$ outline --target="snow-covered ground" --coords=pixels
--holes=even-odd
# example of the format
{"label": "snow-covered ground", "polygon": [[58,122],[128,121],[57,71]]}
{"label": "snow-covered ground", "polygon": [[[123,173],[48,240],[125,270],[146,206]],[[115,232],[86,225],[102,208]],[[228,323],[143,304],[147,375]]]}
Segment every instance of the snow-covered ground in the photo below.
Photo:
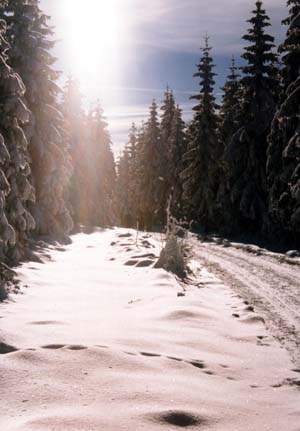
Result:
{"label": "snow-covered ground", "polygon": [[[193,265],[195,272],[195,282],[183,286],[175,277],[162,270],[151,268],[161,249],[160,237],[117,228],[72,236],[72,244],[65,247],[49,248],[44,263],[25,263],[18,270],[25,294],[13,296],[12,300],[0,306],[0,400],[0,429],[7,431],[65,431],[174,430],[181,426],[204,430],[257,431],[270,430],[299,431],[300,415],[299,369],[292,363],[289,355],[267,330],[262,315],[255,312],[231,286],[229,277],[221,279],[215,274],[217,266],[208,258],[217,259],[215,249],[211,253],[208,245],[195,244]],[[239,271],[247,264],[243,259]],[[229,257],[234,263],[239,258]],[[202,263],[208,261],[209,268]]]}
{"label": "snow-covered ground", "polygon": [[192,240],[195,259],[215,274],[227,285],[243,296],[258,311],[262,314],[270,331],[290,352],[296,363],[300,364],[300,258],[291,259],[286,255],[270,252],[256,246],[225,242],[225,246],[212,241],[202,243],[193,238]]}

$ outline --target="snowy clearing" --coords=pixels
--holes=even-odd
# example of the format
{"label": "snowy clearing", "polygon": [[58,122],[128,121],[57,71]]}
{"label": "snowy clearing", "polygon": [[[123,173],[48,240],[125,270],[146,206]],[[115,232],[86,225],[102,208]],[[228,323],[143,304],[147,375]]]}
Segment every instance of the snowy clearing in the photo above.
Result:
{"label": "snowy clearing", "polygon": [[[193,265],[196,275],[196,282],[184,286],[165,271],[152,268],[161,248],[160,236],[144,234],[122,229],[114,229],[72,236],[72,244],[65,247],[50,248],[45,263],[25,263],[18,270],[25,294],[13,296],[13,301],[0,305],[1,338],[0,351],[1,407],[0,427],[6,431],[57,431],[174,430],[180,427],[205,430],[258,431],[283,429],[287,431],[299,431],[300,412],[299,403],[300,370],[292,362],[287,352],[267,330],[261,313],[256,314],[256,303],[254,310],[231,288],[231,278],[238,266],[248,281],[255,256],[244,258],[241,251],[235,257],[236,249],[224,249],[216,245],[196,243]],[[265,258],[257,257],[257,278],[263,278],[263,289],[272,280],[286,280],[299,275],[298,269],[282,266],[282,274],[274,269],[275,262],[265,265]],[[218,252],[225,261],[224,281],[214,274],[219,263]],[[177,296],[185,291],[185,296]]]}

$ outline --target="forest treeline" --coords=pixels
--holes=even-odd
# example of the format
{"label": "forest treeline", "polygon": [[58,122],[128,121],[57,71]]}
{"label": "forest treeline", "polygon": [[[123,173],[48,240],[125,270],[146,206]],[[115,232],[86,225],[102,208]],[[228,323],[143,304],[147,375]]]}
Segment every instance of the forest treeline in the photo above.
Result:
{"label": "forest treeline", "polygon": [[61,77],[55,66],[56,60],[52,51],[55,44],[53,30],[49,23],[49,16],[45,15],[39,5],[39,0],[0,0],[0,264],[14,264],[30,256],[31,244],[38,238],[66,239],[68,234],[80,223],[87,225],[97,225],[106,224],[111,220],[113,191],[116,177],[114,158],[111,149],[111,142],[101,107],[98,102],[87,112],[82,107],[82,103],[75,80],[70,77],[62,90],[58,84]]}
{"label": "forest treeline", "polygon": [[219,106],[214,95],[214,66],[208,37],[205,41],[195,78],[199,80],[199,91],[193,98],[195,102],[193,119],[186,124],[172,91],[167,88],[160,110],[154,100],[150,108],[149,119],[138,128],[133,125],[123,154],[115,165],[110,137],[100,104],[96,102],[89,110],[85,109],[76,80],[69,76],[63,89],[59,85],[61,74],[56,68],[56,59],[53,54],[54,34],[47,15],[40,9],[39,0],[0,0],[0,263],[14,264],[30,255],[31,246],[37,238],[65,239],[79,224],[91,226],[115,224],[146,229],[163,228],[166,222],[166,208],[175,217],[204,230],[212,230],[229,235],[244,233],[257,234],[274,239],[299,239],[300,223],[300,72],[300,0],[288,0],[288,18],[283,22],[288,28],[285,40],[276,50],[273,37],[267,32],[270,22],[261,1],[257,1],[249,22],[249,31],[243,38],[246,43],[243,67],[237,68],[233,59]]}
{"label": "forest treeline", "polygon": [[273,241],[300,244],[300,0],[288,0],[288,18],[283,21],[287,28],[286,38],[279,48],[275,47],[274,38],[268,31],[271,23],[261,1],[257,1],[248,21],[249,27],[243,38],[245,45],[242,56],[242,67],[236,67],[235,58],[231,60],[228,76],[222,92],[222,99],[219,105],[214,94],[216,75],[208,36],[204,42],[201,58],[194,76],[199,81],[199,91],[192,97],[195,101],[193,120],[186,124],[182,121],[182,112],[176,104],[172,91],[166,90],[160,112],[155,102],[151,105],[148,121],[137,129],[135,125],[131,128],[129,141],[118,163],[118,173],[116,193],[122,225],[150,229],[164,226],[166,222],[166,208],[170,206],[172,215],[203,231],[211,231],[233,236],[245,235],[265,238]]}

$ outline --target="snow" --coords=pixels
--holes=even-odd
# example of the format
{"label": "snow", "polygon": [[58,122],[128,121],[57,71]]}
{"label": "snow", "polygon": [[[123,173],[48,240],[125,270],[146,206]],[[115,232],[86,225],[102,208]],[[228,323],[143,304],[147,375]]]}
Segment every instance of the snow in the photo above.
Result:
{"label": "snow", "polygon": [[[296,373],[287,353],[269,334],[260,315],[248,311],[242,299],[195,258],[192,263],[196,276],[195,282],[183,286],[174,276],[152,266],[162,247],[160,237],[121,229],[99,230],[90,234],[79,234],[72,237],[72,244],[65,247],[49,247],[49,260],[43,255],[44,263],[25,263],[18,269],[19,276],[24,287],[22,295],[13,296],[11,301],[0,306],[1,341],[16,347],[17,351],[0,355],[1,405],[0,428],[6,431],[79,430],[172,430],[187,424],[201,430],[269,430],[282,429],[293,431],[299,430],[299,394]],[[135,267],[126,265],[130,260],[136,261]],[[176,296],[185,288],[185,296]]]}
{"label": "snow", "polygon": [[220,277],[222,281],[251,302],[259,312],[263,314],[270,332],[287,347],[295,361],[300,364],[300,286],[300,260],[296,258],[290,258],[284,254],[276,253],[248,244],[229,243],[225,248],[216,244],[215,241],[204,243],[192,239],[196,259]]}

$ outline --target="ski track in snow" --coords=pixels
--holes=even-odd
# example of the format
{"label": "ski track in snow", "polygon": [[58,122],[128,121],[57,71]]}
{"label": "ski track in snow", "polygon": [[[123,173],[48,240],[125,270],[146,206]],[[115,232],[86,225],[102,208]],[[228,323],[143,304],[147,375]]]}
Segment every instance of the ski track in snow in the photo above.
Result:
{"label": "ski track in snow", "polygon": [[240,248],[239,243],[228,248],[214,243],[202,243],[193,237],[192,241],[195,258],[219,277],[226,284],[242,295],[248,302],[254,305],[264,317],[271,331],[290,352],[295,361],[300,365],[300,264],[296,260],[293,265],[286,262],[283,255],[265,252],[261,253],[258,248],[254,247],[255,253]]}
{"label": "ski track in snow", "polygon": [[[264,323],[266,296],[271,295],[278,282],[288,284],[287,290],[280,288],[271,304],[275,311],[287,319],[287,326],[298,323],[292,282],[298,270],[267,257],[250,256],[246,253],[210,244],[201,244],[193,238],[194,258],[191,263],[196,277],[188,284],[183,285],[172,275],[153,267],[161,248],[161,236],[121,229],[98,230],[90,234],[79,234],[72,237],[72,245],[52,247],[38,253],[45,263],[26,262],[17,270],[24,288],[23,295],[11,295],[11,301],[0,305],[0,429],[7,431],[117,431],[121,430],[174,431],[180,427],[204,431],[274,431],[280,429],[287,431],[299,431],[300,413],[300,369],[291,360],[287,352],[268,331]],[[245,304],[241,294],[251,297],[251,305]],[[266,292],[258,298],[258,290]]]}

